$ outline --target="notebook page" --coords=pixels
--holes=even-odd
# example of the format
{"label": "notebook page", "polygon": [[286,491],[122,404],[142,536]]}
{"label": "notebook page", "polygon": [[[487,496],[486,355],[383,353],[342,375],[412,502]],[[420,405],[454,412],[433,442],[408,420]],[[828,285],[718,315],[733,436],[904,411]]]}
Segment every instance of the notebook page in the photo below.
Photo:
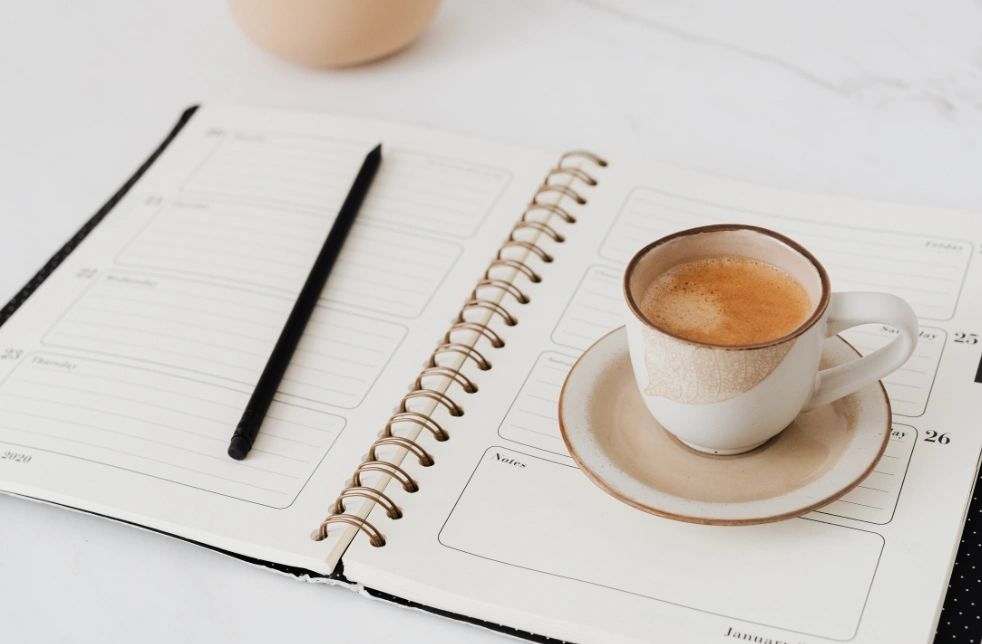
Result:
{"label": "notebook page", "polygon": [[[201,108],[142,179],[0,331],[0,485],[1,489],[98,512],[262,559],[328,573],[349,534],[337,530],[325,543],[308,537],[415,374],[420,363],[537,184],[553,155],[519,151],[397,126],[309,114],[208,106]],[[225,455],[229,438],[334,217],[367,151],[383,141],[384,160],[247,460],[238,463]]]}
{"label": "notebook page", "polygon": [[[373,518],[388,538],[385,548],[370,548],[364,539],[354,541],[345,557],[347,575],[358,582],[426,604],[570,641],[668,641],[688,642],[769,641],[794,643],[932,641],[982,450],[982,438],[967,419],[978,417],[982,313],[982,273],[978,260],[982,224],[968,214],[780,192],[661,167],[612,160],[574,225],[564,229],[565,245],[542,241],[557,261],[542,267],[543,283],[529,287],[533,300],[495,367],[494,385],[469,398],[469,414],[483,422],[460,420],[456,443],[434,446],[438,466],[413,470],[422,490],[415,499],[393,492],[406,517],[395,523],[377,511]],[[555,413],[560,387],[575,358],[598,337],[622,324],[621,277],[624,264],[636,248],[676,229],[723,221],[752,223],[782,231],[811,249],[830,271],[833,290],[885,290],[909,299],[921,320],[921,333],[914,356],[885,382],[895,414],[888,449],[871,474],[846,496],[805,516],[775,524],[734,528],[683,524],[638,512],[608,496],[579,472],[561,441]],[[895,332],[887,326],[871,325],[847,331],[846,338],[865,353],[885,344]]]}

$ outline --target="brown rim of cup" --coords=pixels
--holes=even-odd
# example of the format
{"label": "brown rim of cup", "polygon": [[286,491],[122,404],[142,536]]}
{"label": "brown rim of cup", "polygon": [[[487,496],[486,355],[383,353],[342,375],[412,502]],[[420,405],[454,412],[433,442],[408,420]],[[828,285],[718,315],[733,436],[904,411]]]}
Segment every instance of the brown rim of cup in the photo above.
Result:
{"label": "brown rim of cup", "polygon": [[[828,306],[830,299],[830,282],[826,269],[808,250],[795,241],[775,231],[762,227],[740,224],[717,224],[692,228],[676,232],[648,244],[634,254],[624,271],[623,286],[624,296],[633,315],[642,323],[672,338],[694,345],[727,350],[744,350],[765,348],[775,346],[796,338],[806,332],[821,318]],[[820,300],[809,318],[790,333],[770,341],[752,344],[736,345],[728,345],[697,341],[674,334],[658,326],[642,313],[631,292],[629,280],[640,260],[652,250],[670,241],[683,237],[706,233],[739,231],[744,230],[772,237],[784,244],[810,261],[819,274],[822,288]]]}

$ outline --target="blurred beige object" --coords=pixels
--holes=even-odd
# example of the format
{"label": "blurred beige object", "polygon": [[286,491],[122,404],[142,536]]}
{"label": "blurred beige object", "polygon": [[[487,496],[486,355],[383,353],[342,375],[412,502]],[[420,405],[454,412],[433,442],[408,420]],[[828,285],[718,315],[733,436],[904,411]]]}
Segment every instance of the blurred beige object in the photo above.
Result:
{"label": "blurred beige object", "polygon": [[261,48],[279,57],[308,66],[338,67],[359,64],[391,54],[407,46],[417,38],[430,22],[441,0],[229,0],[230,13],[242,31]]}

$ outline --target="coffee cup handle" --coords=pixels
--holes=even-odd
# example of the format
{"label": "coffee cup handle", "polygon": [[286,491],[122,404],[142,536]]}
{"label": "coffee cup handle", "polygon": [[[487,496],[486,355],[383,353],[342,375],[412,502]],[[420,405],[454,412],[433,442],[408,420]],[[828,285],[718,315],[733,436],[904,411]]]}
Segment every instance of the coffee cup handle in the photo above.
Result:
{"label": "coffee cup handle", "polygon": [[868,355],[841,365],[819,371],[816,376],[814,392],[805,409],[810,409],[826,404],[855,392],[870,383],[879,380],[903,365],[912,354],[916,345],[919,331],[918,320],[911,306],[904,300],[891,294],[870,292],[832,293],[828,309],[826,337],[830,337],[846,329],[869,323],[882,323],[897,328],[898,334],[890,343]]}

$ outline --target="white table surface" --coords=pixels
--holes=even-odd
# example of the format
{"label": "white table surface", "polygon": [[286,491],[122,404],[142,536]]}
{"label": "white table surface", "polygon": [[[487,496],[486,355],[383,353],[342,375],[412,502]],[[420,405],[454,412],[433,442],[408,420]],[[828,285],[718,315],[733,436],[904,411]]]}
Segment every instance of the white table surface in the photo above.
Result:
{"label": "white table surface", "polygon": [[[0,5],[0,298],[6,300],[148,155],[187,104],[219,100],[372,116],[555,150],[581,145],[605,153],[626,148],[688,167],[782,187],[982,211],[982,2],[972,0],[825,2],[664,0],[651,1],[448,0],[422,41],[396,57],[365,67],[342,71],[305,70],[270,58],[239,36],[222,2],[36,1]],[[259,570],[193,545],[77,513],[0,497],[0,640],[11,642],[186,642],[359,641],[493,642],[503,636],[385,603],[367,600],[343,589],[309,585]]]}

